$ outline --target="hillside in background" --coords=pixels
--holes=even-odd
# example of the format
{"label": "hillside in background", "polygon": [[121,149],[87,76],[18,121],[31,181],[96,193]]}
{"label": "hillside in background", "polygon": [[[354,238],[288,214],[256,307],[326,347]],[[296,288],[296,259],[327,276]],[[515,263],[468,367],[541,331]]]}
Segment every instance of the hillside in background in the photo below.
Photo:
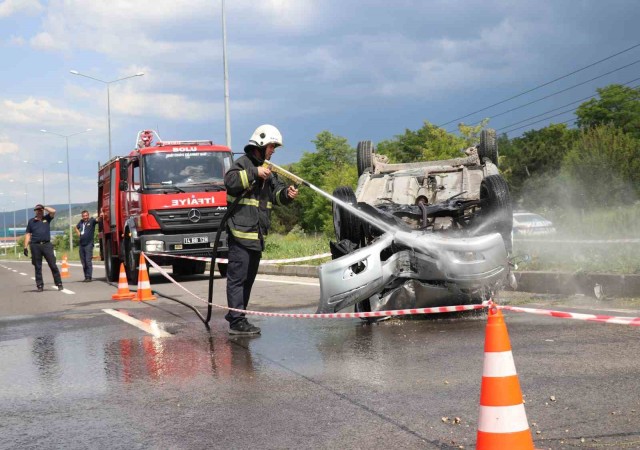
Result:
{"label": "hillside in background", "polygon": [[[51,230],[64,230],[68,228],[69,222],[68,204],[55,204],[53,205],[47,205],[56,209],[56,219],[52,223]],[[92,215],[97,215],[97,201],[87,203],[76,203],[71,205],[72,223],[75,224],[80,220],[81,212],[86,209]],[[14,211],[0,212],[0,236],[2,236],[2,228],[12,228],[14,225]],[[26,227],[25,212],[25,208],[15,210],[15,227],[20,228]],[[27,220],[34,216],[33,205],[29,205],[26,211]]]}

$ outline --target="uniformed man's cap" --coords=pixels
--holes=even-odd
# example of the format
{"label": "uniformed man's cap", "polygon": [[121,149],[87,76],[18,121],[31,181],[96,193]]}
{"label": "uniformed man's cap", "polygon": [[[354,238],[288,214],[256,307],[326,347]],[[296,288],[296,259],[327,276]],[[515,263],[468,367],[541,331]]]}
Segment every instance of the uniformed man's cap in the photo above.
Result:
{"label": "uniformed man's cap", "polygon": [[41,204],[37,204],[36,206],[35,204],[34,211],[39,210],[44,210],[44,206]]}

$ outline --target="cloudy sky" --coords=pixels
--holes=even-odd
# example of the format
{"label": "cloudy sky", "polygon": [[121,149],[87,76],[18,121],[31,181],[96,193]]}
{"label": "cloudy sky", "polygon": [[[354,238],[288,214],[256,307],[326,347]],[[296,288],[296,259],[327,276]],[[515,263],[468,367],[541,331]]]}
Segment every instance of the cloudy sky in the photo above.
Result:
{"label": "cloudy sky", "polygon": [[[284,135],[285,148],[279,149],[273,161],[282,164],[297,161],[304,151],[314,151],[312,141],[323,129],[347,138],[353,147],[361,139],[380,141],[419,127],[426,120],[452,130],[461,117],[640,44],[640,4],[635,0],[551,0],[521,1],[477,0],[229,0],[225,2],[230,90],[231,143],[240,152],[254,128],[263,122],[277,125]],[[72,203],[96,200],[96,175],[98,163],[108,160],[107,89],[103,83],[69,73],[71,69],[108,82],[144,71],[144,75],[110,84],[113,156],[130,152],[138,130],[153,128],[166,140],[207,139],[225,143],[221,0],[4,0],[0,2],[0,57],[3,63],[0,97],[2,108],[0,115],[0,207],[10,211],[42,201],[42,172],[44,168],[47,204],[67,203],[66,139],[38,131],[44,129],[67,135],[93,129],[69,139]],[[640,79],[640,46],[547,86],[461,120],[469,124],[494,115],[489,125],[501,131],[515,129],[523,120],[558,108],[553,115],[573,107],[561,107],[594,94],[595,88]],[[529,127],[512,130],[510,136],[550,123],[544,120]],[[556,123],[572,119],[571,113],[550,119]],[[546,96],[550,97],[523,107],[518,107]]]}

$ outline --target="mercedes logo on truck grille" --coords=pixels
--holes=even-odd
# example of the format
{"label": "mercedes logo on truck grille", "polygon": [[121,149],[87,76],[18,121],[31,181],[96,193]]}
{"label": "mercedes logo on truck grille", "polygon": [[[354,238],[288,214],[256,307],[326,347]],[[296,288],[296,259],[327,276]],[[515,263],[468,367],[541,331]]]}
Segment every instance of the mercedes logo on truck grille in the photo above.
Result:
{"label": "mercedes logo on truck grille", "polygon": [[200,221],[201,218],[201,214],[199,210],[195,209],[191,209],[188,213],[187,217],[192,223],[196,223]]}

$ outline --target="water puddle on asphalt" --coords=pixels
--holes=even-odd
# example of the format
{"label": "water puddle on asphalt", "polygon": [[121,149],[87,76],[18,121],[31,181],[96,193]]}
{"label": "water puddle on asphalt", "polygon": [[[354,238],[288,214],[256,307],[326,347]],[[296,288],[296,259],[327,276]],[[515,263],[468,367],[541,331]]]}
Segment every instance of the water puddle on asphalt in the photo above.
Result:
{"label": "water puddle on asphalt", "polygon": [[[7,323],[0,327],[0,401],[19,398],[30,399],[53,395],[76,397],[105,393],[119,386],[139,382],[183,383],[188,380],[227,382],[270,376],[284,367],[313,374],[345,366],[353,378],[370,374],[368,381],[391,379],[396,366],[407,362],[393,361],[406,355],[405,350],[415,346],[422,350],[424,343],[443,339],[443,334],[456,335],[470,329],[482,331],[483,321],[476,320],[482,316],[467,314],[466,316],[443,320],[432,318],[417,320],[392,319],[379,324],[365,325],[356,320],[297,320],[273,318],[259,318],[251,320],[263,328],[263,335],[255,338],[230,337],[227,333],[227,323],[220,317],[214,319],[210,333],[198,323],[175,324],[167,323],[161,325],[175,334],[169,337],[154,337],[126,324],[100,322],[96,327],[95,317],[63,318],[15,325],[10,333]],[[382,362],[374,371],[369,365],[372,361]],[[86,321],[87,326],[77,325]]]}

